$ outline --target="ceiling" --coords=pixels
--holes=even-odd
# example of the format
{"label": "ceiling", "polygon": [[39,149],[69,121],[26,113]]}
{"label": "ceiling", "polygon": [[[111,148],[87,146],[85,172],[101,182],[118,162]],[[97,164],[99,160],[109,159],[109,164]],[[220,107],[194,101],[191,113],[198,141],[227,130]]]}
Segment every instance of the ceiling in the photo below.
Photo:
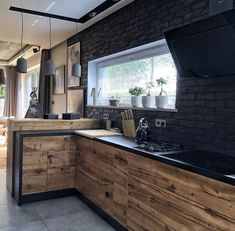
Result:
{"label": "ceiling", "polygon": [[[19,12],[12,11],[8,10],[10,6],[19,7],[37,11],[77,18],[81,17],[105,1],[103,0],[33,0],[1,0],[0,3],[0,60],[6,59],[7,55],[12,57],[13,50],[15,47],[15,54],[19,50],[19,46],[21,35],[21,16]],[[49,19],[44,17],[34,15],[24,14],[24,35],[23,44],[39,45],[42,48],[49,48]],[[77,32],[76,23],[56,19],[52,19],[52,47],[65,40]],[[91,25],[115,11],[135,0],[121,0],[121,1],[95,17],[83,24],[77,24],[79,31]],[[4,43],[10,50],[8,55]]]}

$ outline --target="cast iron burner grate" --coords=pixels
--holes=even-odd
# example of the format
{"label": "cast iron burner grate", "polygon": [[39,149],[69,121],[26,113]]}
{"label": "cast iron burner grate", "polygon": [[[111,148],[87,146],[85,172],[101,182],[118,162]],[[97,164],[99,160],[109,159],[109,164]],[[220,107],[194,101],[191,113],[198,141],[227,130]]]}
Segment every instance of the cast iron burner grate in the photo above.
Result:
{"label": "cast iron burner grate", "polygon": [[163,152],[178,151],[191,149],[193,148],[188,145],[181,144],[167,143],[159,143],[150,142],[146,143],[142,143],[135,147],[133,147],[144,151],[145,151],[153,153],[154,152]]}

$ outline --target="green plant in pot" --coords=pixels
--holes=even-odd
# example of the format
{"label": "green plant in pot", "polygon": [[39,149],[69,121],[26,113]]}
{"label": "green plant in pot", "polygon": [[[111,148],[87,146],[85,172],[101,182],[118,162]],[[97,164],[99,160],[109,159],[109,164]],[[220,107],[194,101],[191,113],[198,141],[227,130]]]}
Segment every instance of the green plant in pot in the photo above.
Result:
{"label": "green plant in pot", "polygon": [[135,86],[134,88],[130,88],[129,91],[129,92],[131,96],[131,105],[134,107],[142,107],[142,97],[141,95],[145,93],[144,89],[141,87],[139,87]]}
{"label": "green plant in pot", "polygon": [[154,86],[154,83],[151,81],[149,81],[145,83],[146,87],[146,89],[147,95],[142,97],[142,101],[143,107],[148,108],[153,108],[155,105],[155,97],[153,96],[151,96],[151,90]]}
{"label": "green plant in pot", "polygon": [[169,97],[168,97],[166,92],[163,87],[165,85],[167,85],[167,80],[161,77],[161,78],[156,79],[157,87],[160,88],[159,96],[156,96],[156,106],[159,108],[166,108],[168,107]]}

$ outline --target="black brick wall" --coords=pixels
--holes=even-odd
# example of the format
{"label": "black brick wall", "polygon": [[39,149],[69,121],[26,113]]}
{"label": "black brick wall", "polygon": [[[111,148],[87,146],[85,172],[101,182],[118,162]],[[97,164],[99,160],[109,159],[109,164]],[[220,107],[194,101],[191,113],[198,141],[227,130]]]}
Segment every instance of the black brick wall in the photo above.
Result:
{"label": "black brick wall", "polygon": [[[177,142],[182,142],[196,145],[200,149],[226,153],[235,155],[235,82],[234,75],[228,77],[197,79],[198,78],[178,79],[177,84],[177,101],[176,106],[179,112],[161,112],[134,110],[136,124],[141,117],[147,117],[150,123],[152,130],[154,139],[159,140]],[[163,36],[163,31],[207,17],[208,13],[208,0],[137,0],[69,39],[68,40],[68,46],[80,41],[81,45],[82,84],[85,88],[87,84],[87,71],[88,61],[104,56],[161,39]],[[111,119],[115,122],[115,126],[121,127],[121,123],[120,110],[116,109],[90,108],[86,108],[86,115],[90,117],[100,118],[103,113],[110,113]],[[162,118],[167,120],[167,128],[155,128],[155,118]]]}

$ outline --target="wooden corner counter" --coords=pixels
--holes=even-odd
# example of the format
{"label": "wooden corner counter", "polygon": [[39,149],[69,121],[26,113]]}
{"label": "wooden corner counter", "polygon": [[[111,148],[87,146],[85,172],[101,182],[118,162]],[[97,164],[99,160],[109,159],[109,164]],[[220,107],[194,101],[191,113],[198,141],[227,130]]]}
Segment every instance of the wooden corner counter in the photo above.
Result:
{"label": "wooden corner counter", "polygon": [[[41,134],[40,135],[48,133],[47,132],[55,134],[58,132],[58,135],[62,136],[64,131],[66,132],[75,130],[84,129],[94,129],[99,128],[99,120],[95,119],[82,118],[78,120],[66,120],[58,119],[60,120],[37,119],[8,119],[7,124],[8,129],[7,146],[7,176],[6,183],[8,191],[12,196],[13,192],[13,182],[14,168],[13,168],[15,156],[18,151],[16,145],[19,140],[17,140],[17,133],[25,132],[29,132],[34,135],[34,139],[37,139],[37,134]],[[50,141],[50,135],[49,138]],[[52,141],[53,143],[53,138]]]}

